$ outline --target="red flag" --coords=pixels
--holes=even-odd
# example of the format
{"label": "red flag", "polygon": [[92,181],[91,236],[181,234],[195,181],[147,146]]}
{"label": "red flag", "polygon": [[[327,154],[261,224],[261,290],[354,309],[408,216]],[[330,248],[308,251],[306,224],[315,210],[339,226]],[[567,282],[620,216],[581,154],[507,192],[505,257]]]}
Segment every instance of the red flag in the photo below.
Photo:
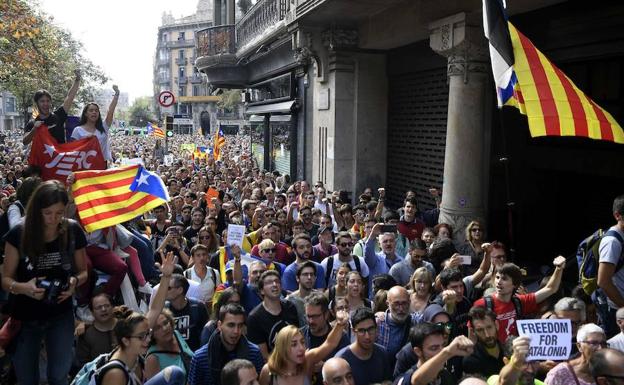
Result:
{"label": "red flag", "polygon": [[29,164],[40,167],[41,171],[41,176],[43,180],[55,179],[65,183],[68,175],[74,171],[85,170],[102,170],[106,168],[106,163],[102,154],[97,138],[93,136],[68,143],[60,144],[51,136],[46,126],[42,125],[37,131],[33,140],[29,158]]}

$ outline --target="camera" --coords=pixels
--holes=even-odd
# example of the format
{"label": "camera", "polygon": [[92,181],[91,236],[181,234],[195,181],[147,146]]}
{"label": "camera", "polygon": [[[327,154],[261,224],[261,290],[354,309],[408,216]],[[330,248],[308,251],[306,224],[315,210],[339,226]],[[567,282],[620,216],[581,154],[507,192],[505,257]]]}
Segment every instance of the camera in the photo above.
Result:
{"label": "camera", "polygon": [[56,303],[61,292],[62,292],[68,289],[68,284],[59,279],[45,280],[46,279],[37,281],[37,288],[45,288],[45,295],[43,300],[45,304],[51,305]]}

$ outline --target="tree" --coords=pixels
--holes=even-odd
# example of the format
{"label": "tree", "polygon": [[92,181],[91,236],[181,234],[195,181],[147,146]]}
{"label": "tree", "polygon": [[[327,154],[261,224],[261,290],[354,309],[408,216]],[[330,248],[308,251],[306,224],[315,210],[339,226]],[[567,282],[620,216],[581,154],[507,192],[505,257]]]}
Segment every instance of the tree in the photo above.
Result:
{"label": "tree", "polygon": [[241,103],[241,89],[227,89],[220,95],[220,99],[217,103],[217,107],[224,110],[228,112],[232,112],[236,111]]}
{"label": "tree", "polygon": [[135,99],[132,105],[129,110],[129,125],[134,126],[142,127],[146,126],[147,122],[154,122],[157,120],[151,108],[152,98],[148,96],[144,96]]}
{"label": "tree", "polygon": [[27,117],[29,107],[33,106],[32,96],[36,90],[44,88],[51,92],[53,105],[58,106],[62,104],[73,79],[74,69],[79,69],[83,79],[81,88],[74,104],[83,103],[89,100],[89,88],[109,80],[100,68],[82,55],[83,47],[69,32],[53,24],[53,19],[45,13],[36,10],[32,4],[24,0],[2,0],[0,4],[0,71],[0,87],[14,94],[21,112]]}

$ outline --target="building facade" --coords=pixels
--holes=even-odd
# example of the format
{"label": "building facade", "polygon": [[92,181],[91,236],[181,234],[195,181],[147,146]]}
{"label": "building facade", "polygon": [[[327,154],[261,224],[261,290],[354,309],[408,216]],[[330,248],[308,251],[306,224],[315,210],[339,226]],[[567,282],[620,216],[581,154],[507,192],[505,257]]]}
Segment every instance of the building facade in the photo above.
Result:
{"label": "building facade", "polygon": [[9,131],[17,128],[21,128],[25,125],[24,121],[24,117],[19,113],[17,104],[17,100],[14,95],[7,91],[0,91],[0,131]]}
{"label": "building facade", "polygon": [[[212,25],[213,9],[213,0],[199,0],[196,13],[192,15],[180,18],[174,18],[171,13],[163,13],[161,25],[158,29],[158,37],[154,61],[154,108],[160,120],[164,119],[164,114],[175,115],[185,121],[191,120],[193,124],[174,124],[174,131],[182,133],[193,133],[200,129],[210,131],[211,123],[214,124],[215,103],[219,98],[210,94],[208,85],[202,78],[201,74],[194,65],[197,56],[195,46],[195,33],[200,30]],[[162,108],[157,102],[159,93],[166,90],[170,91],[175,95],[176,103],[171,108]]]}
{"label": "building facade", "polygon": [[[600,226],[608,226],[612,219],[610,206],[615,195],[622,194],[624,159],[619,145],[570,137],[530,138],[525,117],[513,109],[497,111],[488,50],[482,27],[481,1],[383,0],[259,0],[237,20],[234,0],[215,0],[215,26],[197,32],[197,66],[212,87],[241,88],[251,122],[255,153],[262,166],[273,170],[285,141],[290,157],[292,177],[323,181],[331,189],[347,190],[354,197],[367,186],[386,186],[389,205],[397,207],[408,190],[416,191],[422,210],[435,204],[428,191],[432,186],[443,191],[440,220],[454,225],[456,239],[464,239],[463,229],[470,220],[480,219],[488,230],[487,239],[499,239],[515,247],[518,252],[536,259],[574,251],[579,241]],[[592,3],[556,0],[519,0],[508,3],[510,20],[595,101],[609,111],[619,123],[624,122],[624,31],[621,27],[624,5],[614,0]],[[581,183],[588,178],[600,185],[599,189]],[[582,223],[571,230],[565,223]]]}

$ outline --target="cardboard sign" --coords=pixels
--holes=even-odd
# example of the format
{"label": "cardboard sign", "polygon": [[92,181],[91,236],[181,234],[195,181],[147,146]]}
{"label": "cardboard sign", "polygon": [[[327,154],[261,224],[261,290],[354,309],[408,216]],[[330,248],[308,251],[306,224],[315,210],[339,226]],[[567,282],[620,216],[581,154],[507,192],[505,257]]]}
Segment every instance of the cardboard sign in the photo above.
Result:
{"label": "cardboard sign", "polygon": [[535,319],[533,320],[517,320],[517,327],[520,336],[527,336],[531,338],[529,353],[527,357],[527,361],[543,360],[564,361],[569,359],[571,351],[572,332],[570,319]]}
{"label": "cardboard sign", "polygon": [[207,192],[205,196],[206,201],[209,208],[213,208],[214,206],[214,204],[212,202],[212,198],[217,198],[218,200],[219,194],[218,190],[214,189],[215,188],[210,187]]}
{"label": "cardboard sign", "polygon": [[242,248],[243,239],[245,234],[245,226],[241,225],[228,224],[227,233],[227,245],[237,245]]}

